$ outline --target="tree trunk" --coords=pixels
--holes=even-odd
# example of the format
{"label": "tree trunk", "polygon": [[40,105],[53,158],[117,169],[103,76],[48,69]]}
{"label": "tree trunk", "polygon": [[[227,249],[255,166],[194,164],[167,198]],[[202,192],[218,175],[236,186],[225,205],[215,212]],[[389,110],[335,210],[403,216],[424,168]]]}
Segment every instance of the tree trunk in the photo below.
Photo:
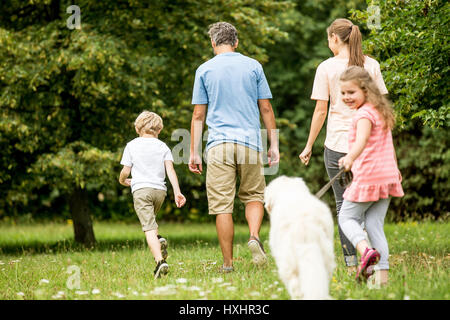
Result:
{"label": "tree trunk", "polygon": [[74,229],[75,241],[83,244],[87,246],[92,246],[96,242],[91,218],[90,213],[87,191],[79,188],[75,188],[73,192],[69,198],[69,204],[73,222]]}

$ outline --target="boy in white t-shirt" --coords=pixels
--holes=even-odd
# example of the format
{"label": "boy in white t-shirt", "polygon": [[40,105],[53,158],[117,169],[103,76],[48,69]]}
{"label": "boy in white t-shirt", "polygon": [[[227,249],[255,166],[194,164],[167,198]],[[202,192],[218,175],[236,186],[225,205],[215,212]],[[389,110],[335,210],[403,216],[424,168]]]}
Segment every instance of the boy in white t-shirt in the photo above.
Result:
{"label": "boy in white t-shirt", "polygon": [[[175,197],[175,202],[177,207],[181,207],[185,204],[186,200],[180,190],[176,173],[173,166],[173,159],[171,151],[166,144],[157,138],[163,127],[163,122],[160,116],[152,112],[144,111],[136,119],[134,125],[139,137],[132,140],[126,146],[120,163],[124,166],[120,173],[119,182],[126,187],[131,186],[133,197],[134,206],[137,215],[141,223],[146,239],[157,265],[154,271],[155,278],[159,278],[161,274],[167,274],[169,266],[165,260],[167,257],[167,240],[158,235],[158,226],[155,219],[167,193],[167,188],[165,184],[165,173],[166,173],[172,185]],[[131,172],[132,179],[128,178]]]}

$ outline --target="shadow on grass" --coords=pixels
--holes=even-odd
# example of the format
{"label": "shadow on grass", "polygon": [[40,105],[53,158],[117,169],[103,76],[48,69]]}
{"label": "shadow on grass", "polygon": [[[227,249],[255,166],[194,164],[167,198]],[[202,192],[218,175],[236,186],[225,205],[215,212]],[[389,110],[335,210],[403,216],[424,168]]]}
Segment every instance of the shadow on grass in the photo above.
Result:
{"label": "shadow on grass", "polygon": [[[53,254],[77,252],[98,251],[102,252],[107,251],[116,251],[140,249],[147,250],[147,245],[144,237],[141,239],[103,239],[97,240],[96,244],[92,247],[87,247],[74,241],[74,239],[67,239],[51,242],[41,242],[37,241],[22,243],[6,244],[2,244],[0,248],[0,254],[5,255],[22,255],[45,254]],[[219,245],[217,235],[213,234],[211,235],[205,235],[179,236],[175,235],[166,237],[169,243],[170,248],[174,249],[192,246],[204,246],[206,247]],[[248,235],[242,234],[235,234],[234,243],[246,243],[248,239]]]}

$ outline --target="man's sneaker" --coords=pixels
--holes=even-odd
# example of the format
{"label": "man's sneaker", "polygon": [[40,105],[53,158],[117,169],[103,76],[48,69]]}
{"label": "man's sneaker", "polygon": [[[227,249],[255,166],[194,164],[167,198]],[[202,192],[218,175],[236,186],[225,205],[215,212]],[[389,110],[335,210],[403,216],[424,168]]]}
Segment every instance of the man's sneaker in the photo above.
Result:
{"label": "man's sneaker", "polygon": [[155,279],[160,278],[161,274],[164,275],[168,273],[169,267],[165,260],[162,260],[158,262],[156,267],[154,271],[154,277]]}
{"label": "man's sneaker", "polygon": [[248,242],[248,247],[251,252],[252,256],[252,262],[256,265],[260,266],[265,264],[267,261],[267,257],[263,247],[263,245],[259,239],[253,236],[251,236]]}
{"label": "man's sneaker", "polygon": [[168,245],[167,240],[161,236],[160,235],[156,236],[158,237],[160,243],[162,256],[164,260],[167,259],[168,255],[167,249]]}
{"label": "man's sneaker", "polygon": [[361,262],[359,266],[358,267],[355,279],[359,282],[361,282],[368,279],[368,278],[373,272],[371,269],[369,273],[367,269],[371,266],[377,264],[380,258],[380,255],[378,251],[374,248],[366,248],[365,252],[364,253],[361,258]]}

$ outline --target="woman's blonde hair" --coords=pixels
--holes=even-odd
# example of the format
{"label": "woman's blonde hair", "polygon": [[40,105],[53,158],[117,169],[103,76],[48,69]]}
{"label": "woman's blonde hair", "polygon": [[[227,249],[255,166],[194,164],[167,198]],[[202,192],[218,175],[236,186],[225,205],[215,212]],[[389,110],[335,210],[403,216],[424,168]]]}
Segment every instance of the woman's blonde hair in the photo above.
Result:
{"label": "woman's blonde hair", "polygon": [[134,123],[135,126],[137,130],[141,135],[143,133],[157,135],[163,128],[163,122],[162,118],[158,115],[156,113],[145,110],[137,117]]}
{"label": "woman's blonde hair", "polygon": [[395,117],[390,103],[384,95],[382,95],[377,85],[368,72],[363,68],[356,66],[352,66],[347,68],[341,76],[339,80],[345,82],[350,81],[357,85],[364,92],[366,96],[367,101],[374,105],[374,106],[381,115],[384,122],[383,129],[392,129],[395,124]]}
{"label": "woman's blonde hair", "polygon": [[353,24],[350,20],[341,18],[335,20],[327,29],[328,36],[330,37],[334,34],[337,35],[342,42],[348,45],[350,54],[348,66],[356,65],[357,66],[363,67],[365,59],[364,54],[362,50],[362,36],[358,26]]}

